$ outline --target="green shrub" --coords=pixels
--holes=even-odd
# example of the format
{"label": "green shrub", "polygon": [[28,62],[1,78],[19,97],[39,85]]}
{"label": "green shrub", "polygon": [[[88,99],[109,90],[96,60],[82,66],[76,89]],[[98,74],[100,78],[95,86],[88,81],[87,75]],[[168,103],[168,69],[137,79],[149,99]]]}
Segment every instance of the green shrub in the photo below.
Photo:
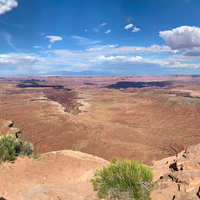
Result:
{"label": "green shrub", "polygon": [[150,193],[154,186],[153,175],[152,171],[148,167],[143,165],[141,161],[125,160],[121,161],[114,158],[112,159],[111,164],[101,170],[96,170],[94,173],[94,179],[91,180],[94,190],[98,191],[98,196],[101,198],[111,199],[126,200],[132,200],[130,199],[139,200],[147,200],[151,199],[150,197]]}
{"label": "green shrub", "polygon": [[8,162],[15,160],[17,156],[23,155],[28,156],[32,154],[33,154],[33,150],[31,146],[27,141],[23,140],[10,136],[5,136],[1,138],[0,139],[0,163],[6,161],[10,161]]}

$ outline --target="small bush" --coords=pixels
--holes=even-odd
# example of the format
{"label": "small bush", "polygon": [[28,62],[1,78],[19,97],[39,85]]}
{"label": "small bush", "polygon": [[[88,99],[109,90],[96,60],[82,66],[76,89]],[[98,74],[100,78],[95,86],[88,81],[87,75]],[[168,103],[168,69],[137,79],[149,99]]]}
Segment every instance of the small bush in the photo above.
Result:
{"label": "small bush", "polygon": [[94,190],[98,191],[98,196],[101,198],[111,199],[126,200],[147,200],[151,199],[150,197],[150,193],[154,186],[153,177],[153,173],[148,167],[143,165],[141,161],[125,160],[121,161],[114,158],[112,159],[111,164],[101,170],[96,170],[94,173],[94,179],[91,180]]}
{"label": "small bush", "polygon": [[27,141],[23,140],[10,136],[5,136],[1,138],[0,139],[0,163],[6,161],[10,161],[8,162],[15,160],[17,156],[19,156],[23,155],[28,156],[32,154],[33,154],[33,150],[31,146]]}

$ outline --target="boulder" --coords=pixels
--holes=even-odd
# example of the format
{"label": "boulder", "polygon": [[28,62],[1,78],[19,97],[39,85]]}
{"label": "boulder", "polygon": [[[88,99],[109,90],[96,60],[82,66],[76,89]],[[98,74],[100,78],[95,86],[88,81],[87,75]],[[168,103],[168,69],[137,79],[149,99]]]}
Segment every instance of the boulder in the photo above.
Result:
{"label": "boulder", "polygon": [[[152,200],[195,200],[200,199],[200,144],[192,146],[187,149],[176,156],[164,159],[164,161],[157,161],[154,165],[154,173],[156,176],[156,185],[154,190],[152,191],[151,196]],[[158,171],[161,176],[158,179]],[[164,172],[162,176],[161,174],[162,170]]]}

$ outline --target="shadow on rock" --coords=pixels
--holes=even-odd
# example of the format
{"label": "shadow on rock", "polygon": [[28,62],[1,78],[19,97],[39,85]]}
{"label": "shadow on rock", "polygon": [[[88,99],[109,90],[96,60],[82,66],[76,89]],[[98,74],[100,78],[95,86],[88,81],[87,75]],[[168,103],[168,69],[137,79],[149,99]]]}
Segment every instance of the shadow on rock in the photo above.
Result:
{"label": "shadow on rock", "polygon": [[130,87],[135,88],[151,87],[153,86],[160,87],[164,87],[168,85],[171,85],[171,83],[167,81],[163,81],[161,82],[118,82],[115,84],[108,85],[107,88],[111,88],[118,89],[122,88],[126,89]]}

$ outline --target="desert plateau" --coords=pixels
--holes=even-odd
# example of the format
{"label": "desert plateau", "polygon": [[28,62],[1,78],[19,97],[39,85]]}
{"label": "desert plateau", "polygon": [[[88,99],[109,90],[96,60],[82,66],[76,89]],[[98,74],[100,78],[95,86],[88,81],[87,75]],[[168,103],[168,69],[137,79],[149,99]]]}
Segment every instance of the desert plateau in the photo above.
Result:
{"label": "desert plateau", "polygon": [[81,0],[41,0],[32,1],[24,0],[0,0],[0,189],[0,200],[196,200],[200,199],[200,27],[199,23],[200,13],[200,1],[190,0]]}
{"label": "desert plateau", "polygon": [[[189,147],[200,143],[200,91],[200,76],[95,76],[80,77],[60,76],[34,76],[16,77],[0,77],[0,114],[1,136],[10,135],[29,141],[33,145],[35,153],[41,155],[39,160],[20,158],[15,162],[2,164],[0,173],[1,181],[1,193],[2,199],[85,199],[98,199],[88,181],[92,178],[93,170],[107,165],[113,156],[122,159],[140,159],[145,164],[158,166],[154,172],[156,181],[164,174],[170,171],[169,164],[173,163],[180,153]],[[153,193],[153,199],[161,199],[166,195],[157,189]],[[21,183],[16,186],[17,180]]]}
{"label": "desert plateau", "polygon": [[[17,136],[21,139],[25,139],[33,144],[35,153],[43,153],[60,150],[73,150],[94,155],[109,160],[114,156],[121,158],[140,159],[147,164],[153,164],[156,160],[175,155],[190,146],[200,143],[200,119],[199,115],[200,109],[200,76],[138,76],[104,77],[78,77],[56,76],[45,76],[43,77],[1,77],[0,84],[0,116],[2,120],[13,120],[13,131],[18,130]],[[1,135],[6,135],[8,131],[3,129]]]}
{"label": "desert plateau", "polygon": [[[190,146],[200,143],[200,119],[199,115],[200,109],[200,76],[144,76],[94,77],[39,76],[37,77],[1,77],[0,84],[0,116],[2,120],[13,120],[13,131],[18,130],[17,136],[21,139],[25,139],[33,144],[35,153],[43,153],[60,150],[72,150],[79,151],[103,158],[110,161],[113,156],[121,158],[140,159],[147,164],[153,164],[156,160],[175,155]],[[1,131],[1,135],[7,135],[6,127]]]}

